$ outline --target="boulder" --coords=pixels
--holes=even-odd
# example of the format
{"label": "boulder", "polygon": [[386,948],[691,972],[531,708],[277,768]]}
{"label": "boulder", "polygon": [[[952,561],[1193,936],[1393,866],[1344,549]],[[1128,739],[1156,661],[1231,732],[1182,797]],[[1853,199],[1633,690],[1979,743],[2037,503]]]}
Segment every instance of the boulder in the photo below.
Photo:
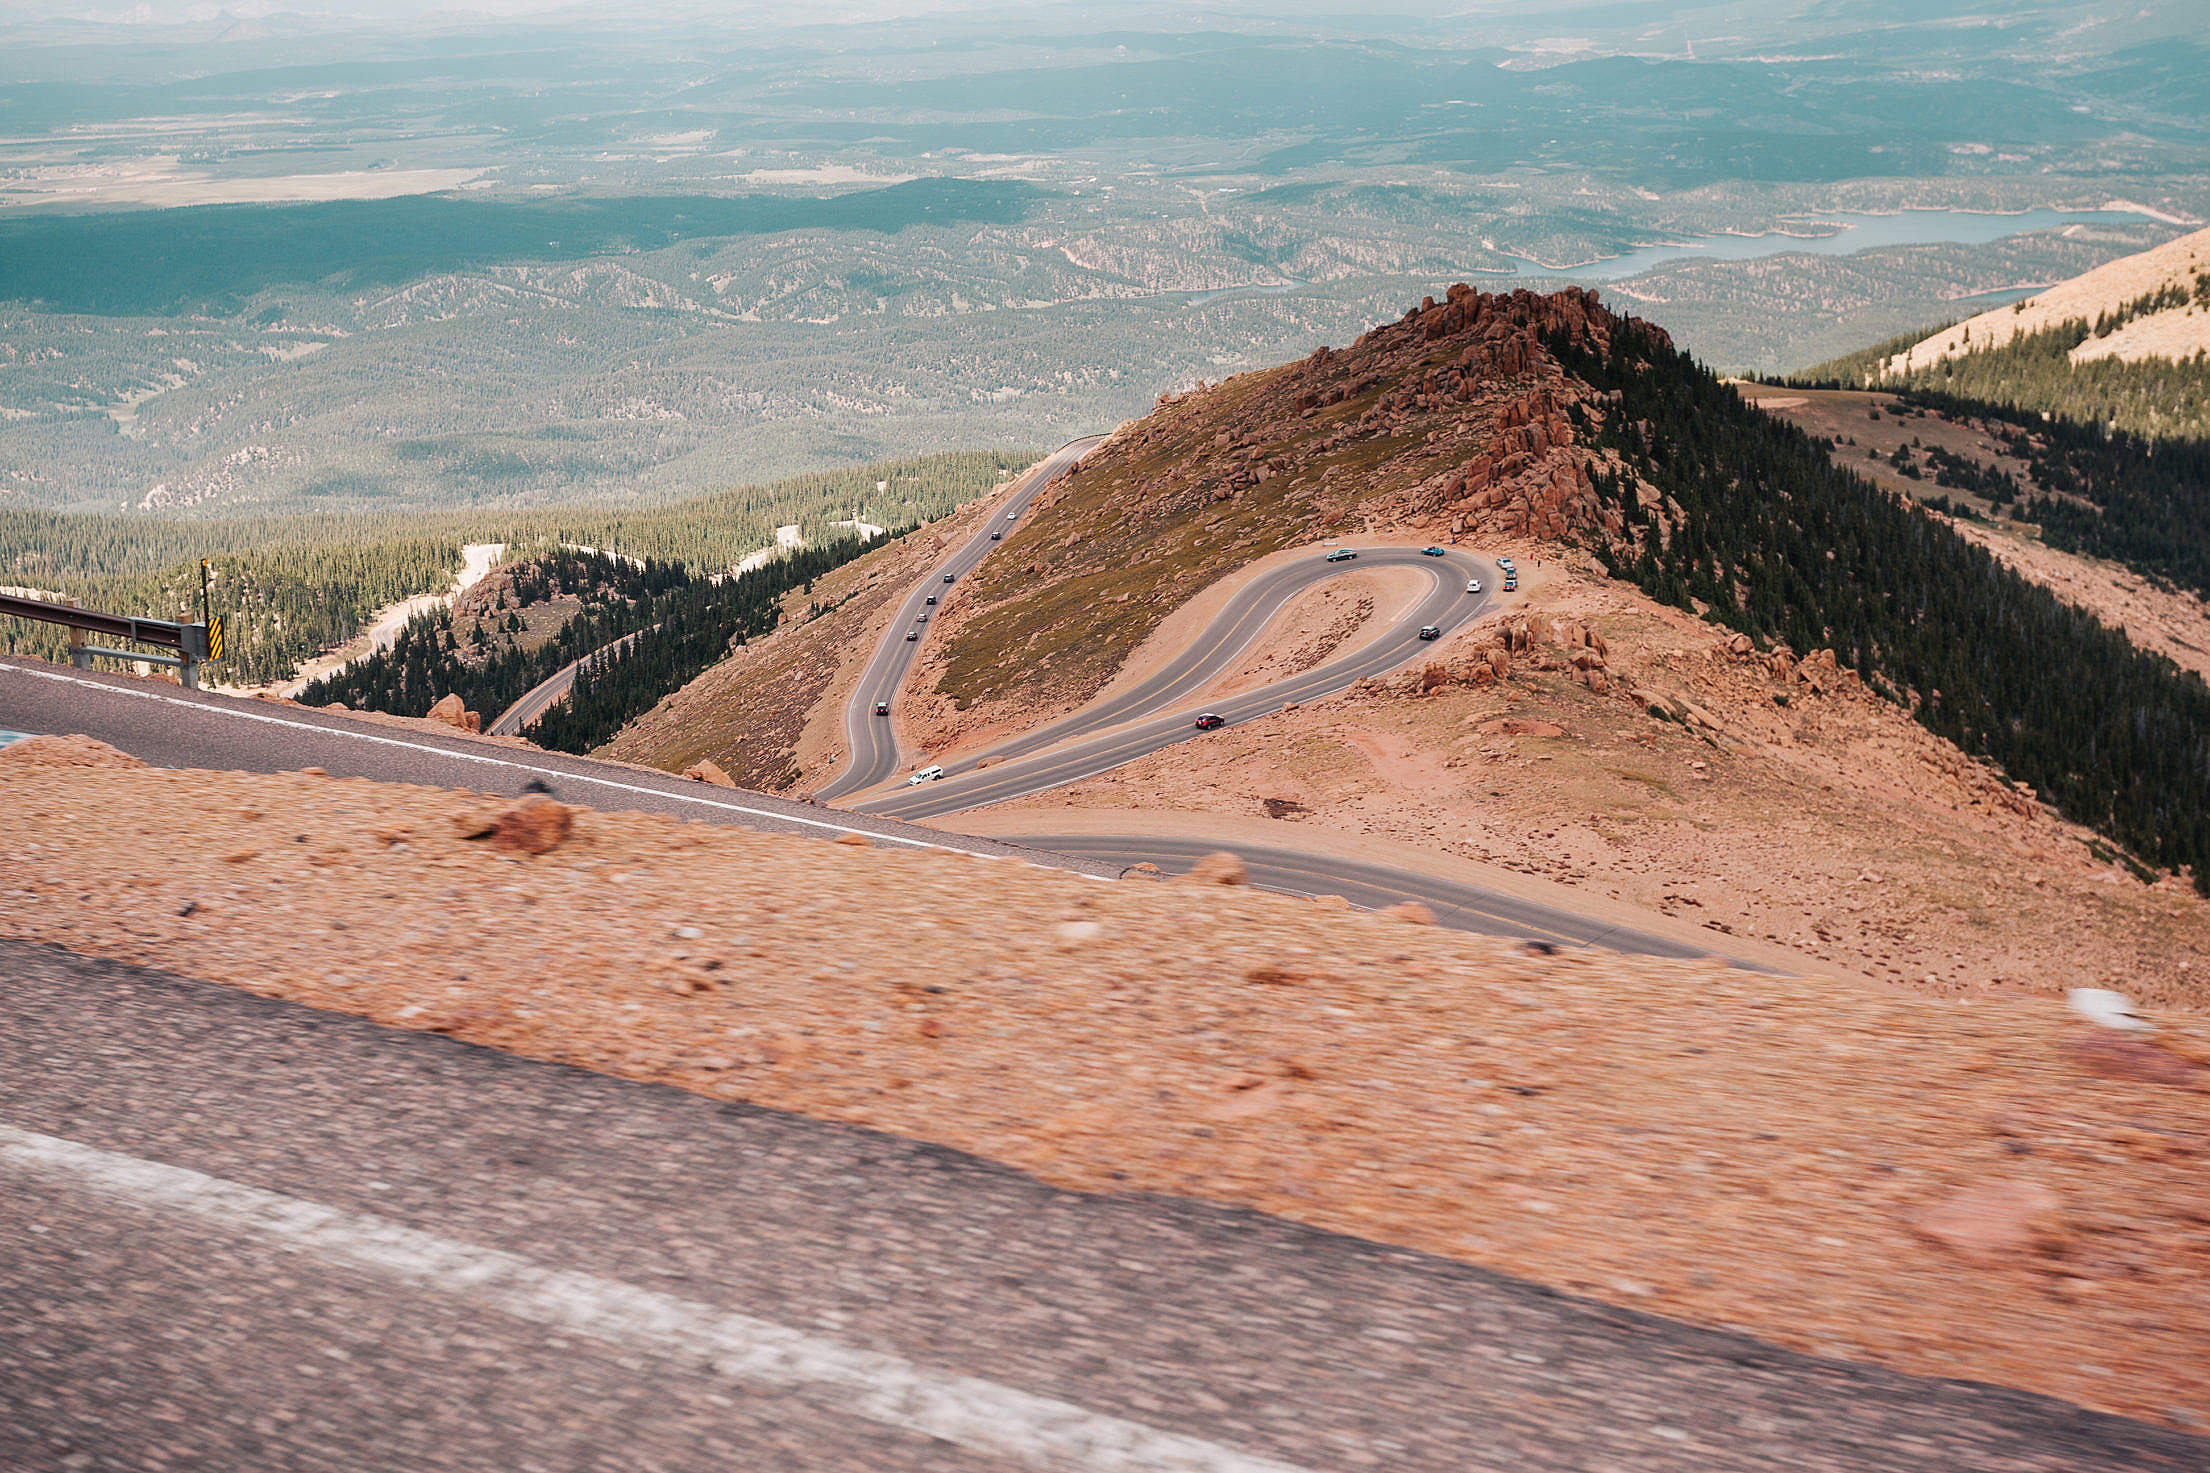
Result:
{"label": "boulder", "polygon": [[1235,854],[1224,852],[1215,852],[1200,859],[1185,876],[1192,883],[1232,886],[1248,884],[1248,877],[1245,865]]}
{"label": "boulder", "polygon": [[433,705],[427,714],[427,719],[438,721],[466,732],[475,733],[481,730],[481,714],[466,710],[459,694],[449,693]]}
{"label": "boulder", "polygon": [[686,768],[682,774],[685,778],[724,788],[733,788],[737,785],[712,759],[703,759]]}

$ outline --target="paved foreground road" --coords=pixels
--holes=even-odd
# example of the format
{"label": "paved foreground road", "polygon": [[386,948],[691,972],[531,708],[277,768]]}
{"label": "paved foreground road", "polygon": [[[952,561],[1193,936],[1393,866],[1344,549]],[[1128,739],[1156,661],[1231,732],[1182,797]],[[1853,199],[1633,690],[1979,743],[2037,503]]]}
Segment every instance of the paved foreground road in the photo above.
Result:
{"label": "paved foreground road", "polygon": [[1202,853],[1224,846],[1247,854],[1259,883],[1296,894],[1333,893],[1372,907],[1414,899],[1433,907],[1445,926],[1559,943],[1672,956],[1707,955],[1710,947],[1651,936],[1469,885],[1317,855],[1161,838],[994,839],[940,830],[873,814],[823,808],[744,790],[726,789],[586,758],[375,724],[347,715],[199,693],[119,675],[82,672],[0,656],[0,729],[89,734],[154,764],[179,768],[273,771],[318,765],[333,775],[513,794],[542,782],[567,802],[820,838],[863,832],[888,845],[944,848],[1013,858],[1110,879],[1138,860],[1177,870]]}
{"label": "paved foreground road", "polygon": [[374,722],[344,714],[198,692],[112,673],[76,670],[33,660],[0,656],[0,727],[21,733],[88,734],[153,765],[184,769],[273,772],[316,766],[335,776],[516,795],[539,783],[566,801],[604,810],[629,811],[819,838],[862,832],[889,846],[946,848],[1023,859],[1104,877],[1118,876],[1119,868],[881,818],[829,810],[747,790],[714,787],[662,773],[527,747],[513,747]]}
{"label": "paved foreground road", "polygon": [[1741,1338],[1589,1305],[1468,1267],[1241,1213],[1157,1198],[1073,1196],[946,1150],[536,1063],[206,985],[0,942],[0,1467],[18,1473],[87,1469],[324,1470],[1075,1470],[1289,1473],[1293,1470],[1789,1470],[2202,1469],[2210,1443],[2017,1393],[1812,1360]]}

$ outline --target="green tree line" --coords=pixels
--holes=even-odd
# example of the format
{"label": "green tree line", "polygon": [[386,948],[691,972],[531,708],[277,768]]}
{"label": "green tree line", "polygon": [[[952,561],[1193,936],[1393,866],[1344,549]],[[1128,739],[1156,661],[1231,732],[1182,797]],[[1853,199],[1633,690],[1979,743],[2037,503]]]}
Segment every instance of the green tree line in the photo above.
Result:
{"label": "green tree line", "polygon": [[[1597,495],[1624,518],[1624,533],[1599,548],[1611,569],[1663,600],[1770,644],[1785,643],[1800,653],[1826,647],[1937,734],[2035,788],[2060,811],[2159,867],[2193,870],[2197,887],[2210,894],[2210,686],[1998,563],[1926,511],[1835,465],[1823,443],[1748,404],[1685,354],[1666,346],[1635,362],[1628,347],[1600,357],[1560,339],[1550,348],[1568,370],[1622,397],[1598,426],[1582,416],[1592,441],[1619,454],[1632,474],[1600,474]],[[1660,488],[1680,509],[1663,520],[1634,495],[1634,474]]]}
{"label": "green tree line", "polygon": [[[584,506],[438,514],[343,514],[191,518],[69,514],[27,510],[0,510],[0,584],[65,595],[84,606],[129,615],[189,620],[199,618],[200,558],[214,564],[214,608],[228,620],[229,650],[212,678],[240,686],[290,679],[302,663],[355,637],[374,611],[451,585],[468,543],[506,543],[509,558],[528,558],[570,544],[678,564],[700,574],[724,569],[775,541],[775,528],[796,523],[809,543],[832,540],[836,521],[858,515],[879,525],[900,525],[942,517],[1034,460],[1032,453],[967,450],[821,472],[654,505],[616,510]],[[52,660],[66,657],[63,631],[35,621],[0,620],[5,647]]]}
{"label": "green tree line", "polygon": [[2071,352],[2094,337],[2105,336],[2144,311],[2196,302],[2198,310],[2210,310],[2210,278],[2198,278],[2194,284],[2147,295],[2091,322],[2082,317],[2019,336],[2000,347],[1953,354],[1899,374],[1883,372],[1884,362],[1944,328],[1916,332],[1828,362],[1780,382],[1792,387],[1916,390],[2109,427],[2147,438],[2210,436],[2210,354],[2199,352],[2185,359],[2151,358],[2129,361],[2103,357],[2073,362]]}
{"label": "green tree line", "polygon": [[543,747],[585,754],[612,740],[622,728],[752,638],[771,632],[779,622],[781,597],[868,550],[873,545],[851,537],[799,550],[733,579],[691,585],[655,606],[655,622],[627,642],[593,656],[579,669],[568,699],[549,708],[524,734]]}

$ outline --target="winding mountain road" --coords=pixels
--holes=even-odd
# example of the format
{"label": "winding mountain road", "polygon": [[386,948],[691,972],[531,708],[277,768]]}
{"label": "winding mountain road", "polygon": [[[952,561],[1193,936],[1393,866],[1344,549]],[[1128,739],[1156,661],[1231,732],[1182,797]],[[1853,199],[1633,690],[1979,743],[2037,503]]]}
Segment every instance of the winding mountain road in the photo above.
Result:
{"label": "winding mountain road", "polygon": [[525,693],[490,723],[486,730],[493,735],[518,736],[524,727],[535,721],[557,700],[563,697],[571,690],[580,667],[587,660],[622,648],[644,631],[638,630],[625,635],[566,664]]}
{"label": "winding mountain road", "polygon": [[1074,440],[1024,473],[1002,505],[994,507],[970,539],[930,571],[901,604],[846,705],[845,722],[848,756],[844,770],[816,794],[825,801],[880,784],[898,771],[899,750],[890,719],[875,715],[876,704],[893,705],[920,651],[922,643],[906,641],[931,592],[943,597],[945,573],[957,580],[975,569],[994,547],[993,534],[1005,532],[1016,517],[1105,437],[1095,436]]}
{"label": "winding mountain road", "polygon": [[[1309,671],[1243,693],[1206,701],[1203,707],[1231,724],[1345,690],[1360,679],[1399,668],[1426,648],[1418,632],[1429,625],[1446,635],[1490,609],[1497,572],[1492,564],[1453,549],[1440,558],[1402,547],[1365,547],[1355,561],[1329,562],[1318,552],[1262,574],[1240,589],[1184,650],[1139,684],[1029,733],[945,766],[946,778],[917,788],[896,789],[855,802],[854,809],[919,821],[1040,792],[1102,772],[1181,741],[1204,739],[1192,724],[1197,707],[1176,711],[1213,680],[1232,671],[1245,651],[1296,596],[1333,578],[1376,566],[1412,568],[1430,575],[1427,595],[1378,639]],[[1484,593],[1467,593],[1468,579],[1480,579]]]}

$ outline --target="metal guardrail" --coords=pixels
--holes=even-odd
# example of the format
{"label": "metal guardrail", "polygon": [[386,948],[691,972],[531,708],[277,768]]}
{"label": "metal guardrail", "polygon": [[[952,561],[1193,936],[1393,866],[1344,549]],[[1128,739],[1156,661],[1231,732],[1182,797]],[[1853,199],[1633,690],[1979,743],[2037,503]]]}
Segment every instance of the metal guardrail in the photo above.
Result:
{"label": "metal guardrail", "polygon": [[[221,656],[223,632],[220,619],[191,623],[110,614],[11,594],[0,594],[0,616],[22,618],[61,625],[68,629],[71,663],[78,668],[90,668],[94,656],[161,665],[177,669],[184,687],[196,690],[198,665]],[[85,643],[88,634],[175,650],[175,655],[152,654]]]}

